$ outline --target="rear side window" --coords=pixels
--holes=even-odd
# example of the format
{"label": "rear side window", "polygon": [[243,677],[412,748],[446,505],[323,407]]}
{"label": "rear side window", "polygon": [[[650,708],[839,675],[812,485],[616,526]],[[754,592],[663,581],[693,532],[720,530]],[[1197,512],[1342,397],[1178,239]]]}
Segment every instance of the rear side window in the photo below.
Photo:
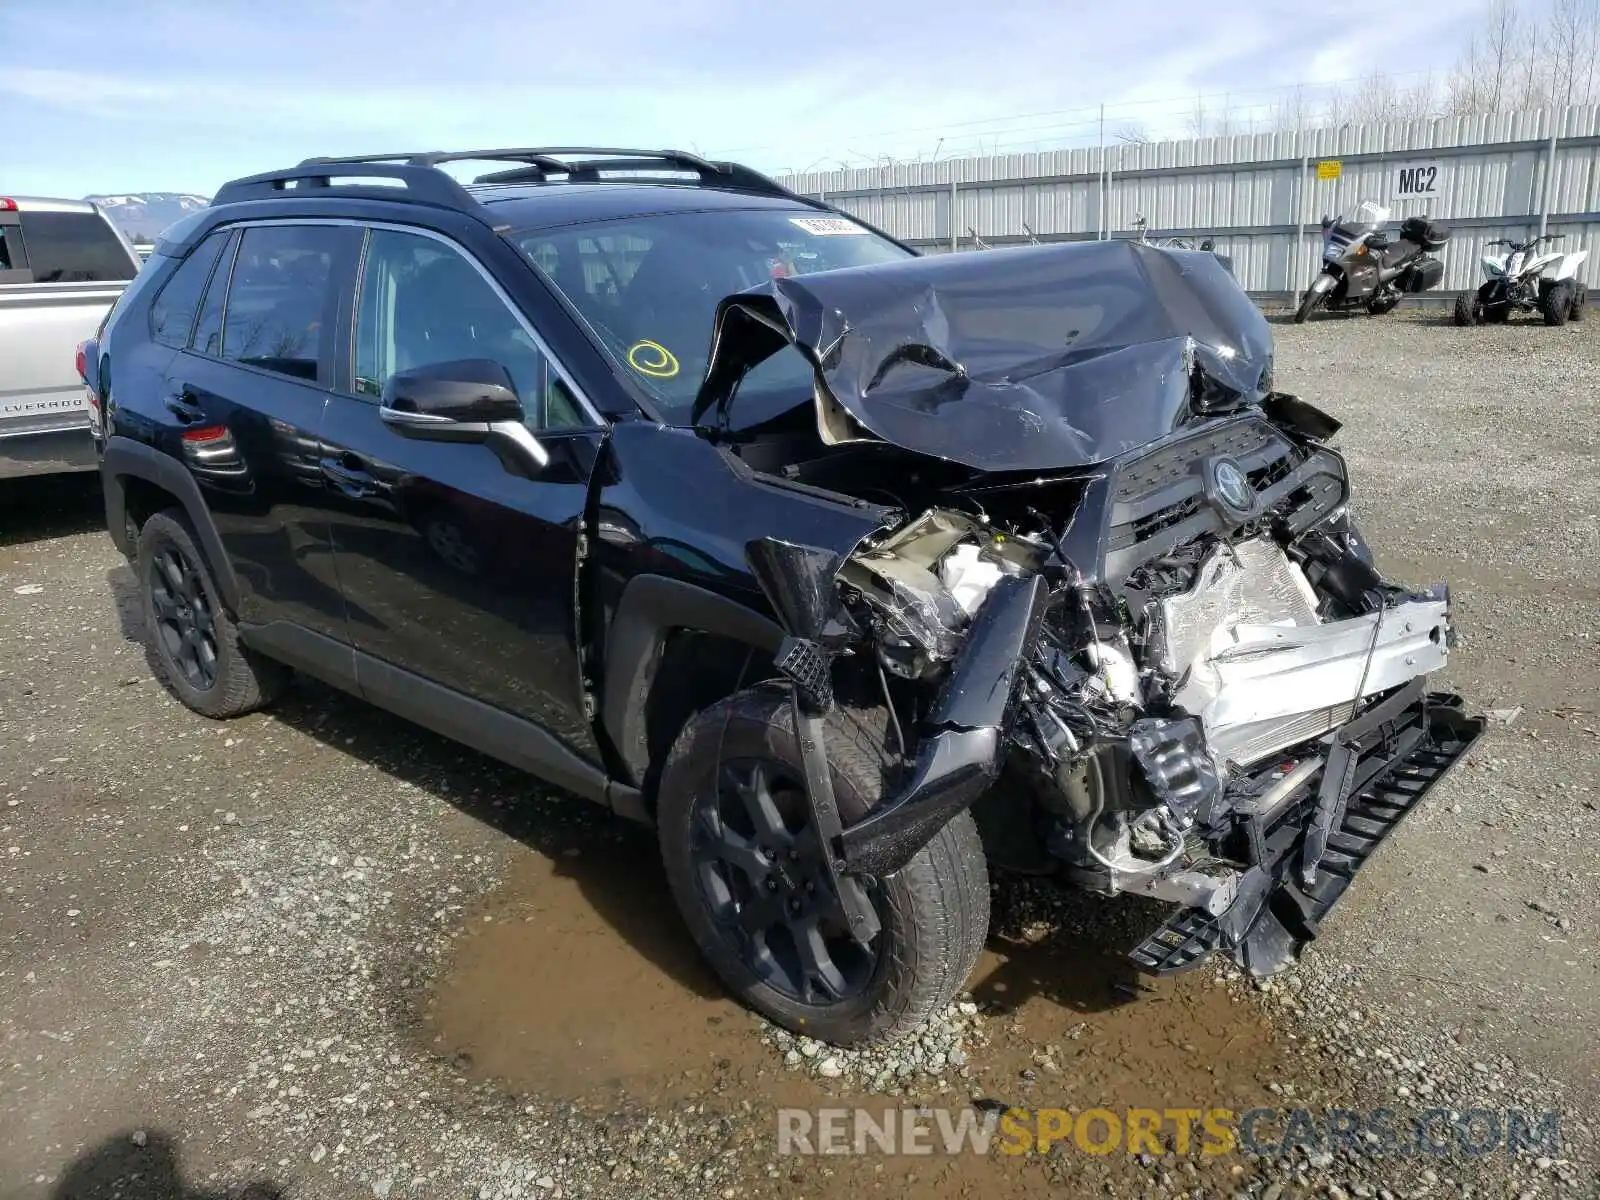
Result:
{"label": "rear side window", "polygon": [[19,235],[15,226],[0,225],[0,271],[21,269],[23,264]]}
{"label": "rear side window", "polygon": [[222,337],[221,357],[308,381],[316,381],[325,320],[329,312],[334,260],[345,230],[328,226],[263,226],[245,229],[235,256]]}
{"label": "rear side window", "polygon": [[168,280],[154,300],[150,312],[151,337],[161,344],[181,349],[187,346],[198,308],[214,265],[229,235],[224,231],[216,231],[195,248]]}
{"label": "rear side window", "polygon": [[73,212],[23,211],[21,225],[22,235],[36,282],[45,283],[124,281],[133,278],[138,265],[106,220],[96,213]]}

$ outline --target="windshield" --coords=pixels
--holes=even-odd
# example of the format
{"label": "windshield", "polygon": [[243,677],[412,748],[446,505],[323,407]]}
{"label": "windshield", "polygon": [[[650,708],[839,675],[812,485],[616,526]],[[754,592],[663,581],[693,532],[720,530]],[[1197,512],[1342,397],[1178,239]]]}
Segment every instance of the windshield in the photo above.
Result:
{"label": "windshield", "polygon": [[[717,303],[731,294],[769,285],[774,278],[904,259],[909,253],[853,221],[819,212],[765,209],[686,212],[619,219],[512,235],[519,247],[570,300],[617,362],[655,398],[667,419],[686,423],[706,367]],[[812,369],[797,352],[772,356],[745,379],[741,392],[794,393],[796,401],[811,395]]]}
{"label": "windshield", "polygon": [[1341,218],[1338,223],[1341,228],[1353,233],[1366,233],[1381,229],[1390,219],[1392,209],[1371,201],[1363,201],[1348,219]]}

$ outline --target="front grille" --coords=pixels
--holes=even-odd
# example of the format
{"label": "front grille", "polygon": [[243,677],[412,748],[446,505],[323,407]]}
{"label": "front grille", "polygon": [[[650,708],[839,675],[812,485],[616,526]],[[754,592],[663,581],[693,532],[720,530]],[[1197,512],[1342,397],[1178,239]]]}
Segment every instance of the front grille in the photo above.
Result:
{"label": "front grille", "polygon": [[[1293,533],[1301,532],[1332,512],[1346,498],[1347,486],[1343,463],[1331,452],[1301,448],[1263,419],[1250,415],[1173,442],[1119,465],[1111,482],[1109,519],[1105,547],[1104,578],[1117,583],[1143,563],[1162,557],[1184,543],[1206,534],[1235,536],[1247,525],[1258,528],[1281,518]],[[1205,469],[1218,458],[1231,459],[1245,472],[1258,498],[1257,513],[1242,524],[1206,501]]]}

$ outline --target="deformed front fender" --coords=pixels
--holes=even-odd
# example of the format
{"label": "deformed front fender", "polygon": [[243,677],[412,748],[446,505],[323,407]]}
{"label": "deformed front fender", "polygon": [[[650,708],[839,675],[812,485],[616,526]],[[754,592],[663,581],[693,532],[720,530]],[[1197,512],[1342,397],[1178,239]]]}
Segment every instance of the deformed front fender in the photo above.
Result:
{"label": "deformed front fender", "polygon": [[676,578],[645,574],[628,581],[609,627],[601,719],[636,786],[644,781],[650,762],[646,706],[669,632],[679,628],[712,631],[771,654],[784,639],[784,631],[767,617],[726,597]]}
{"label": "deformed front fender", "polygon": [[843,868],[849,874],[883,876],[903,868],[954,816],[970,806],[992,785],[999,772],[1000,758],[1017,688],[1040,633],[1048,591],[1041,576],[1005,578],[996,584],[976,617],[966,643],[932,711],[909,781],[889,800],[863,820],[845,829],[842,836]]}

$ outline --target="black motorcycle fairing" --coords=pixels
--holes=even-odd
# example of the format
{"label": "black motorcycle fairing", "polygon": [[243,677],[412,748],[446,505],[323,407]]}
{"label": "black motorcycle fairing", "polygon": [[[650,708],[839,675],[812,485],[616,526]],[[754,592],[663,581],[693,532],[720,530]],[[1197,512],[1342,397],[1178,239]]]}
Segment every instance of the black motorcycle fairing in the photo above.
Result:
{"label": "black motorcycle fairing", "polygon": [[1202,411],[1218,412],[1259,401],[1271,388],[1271,334],[1264,317],[1214,255],[1118,241],[1009,248],[980,254],[940,255],[776,279],[769,288],[729,296],[717,308],[710,364],[694,409],[694,420],[726,415],[745,372],[789,345],[798,348],[815,370],[818,411],[831,441],[874,438],[983,471],[1062,469],[1092,465],[1168,435]]}

